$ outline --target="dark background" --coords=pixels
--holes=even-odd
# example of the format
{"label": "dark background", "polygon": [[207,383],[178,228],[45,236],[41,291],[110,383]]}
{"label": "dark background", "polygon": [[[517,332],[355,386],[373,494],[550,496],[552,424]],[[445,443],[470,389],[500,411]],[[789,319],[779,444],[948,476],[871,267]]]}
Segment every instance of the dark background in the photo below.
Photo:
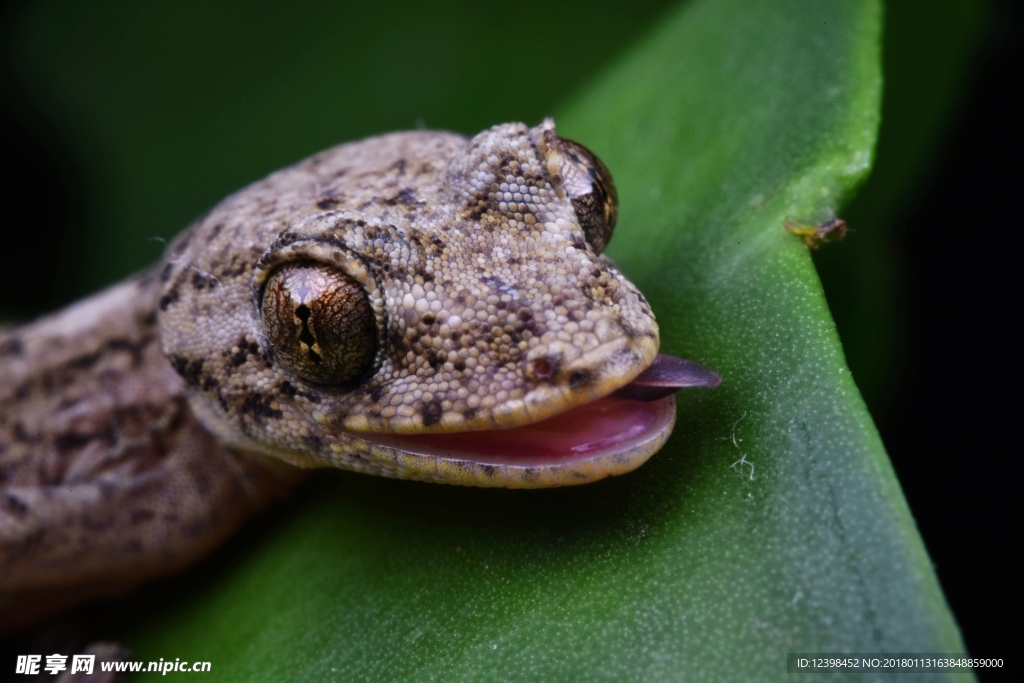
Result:
{"label": "dark background", "polygon": [[[1017,570],[1008,553],[1019,528],[1011,504],[1020,449],[1009,439],[1016,407],[1010,397],[1017,373],[1011,371],[1011,274],[1019,258],[1011,240],[1020,225],[1016,204],[1021,180],[1020,110],[1012,95],[1021,93],[1021,11],[1008,1],[966,9],[963,2],[892,2],[887,15],[885,100],[876,169],[860,195],[844,213],[852,230],[847,240],[814,255],[853,371],[872,411],[968,647],[973,656],[1012,658],[1011,636],[1017,604]],[[159,240],[133,247],[142,254],[98,275],[83,266],[97,203],[74,129],[37,96],[18,64],[11,40],[31,2],[0,6],[0,162],[3,171],[0,288],[0,319],[23,319],[63,304],[154,259],[162,247]],[[629,45],[658,16],[660,2],[638,3],[592,30],[601,50],[566,58],[563,83],[572,84]],[[470,133],[494,122],[485,104],[455,119]],[[365,124],[367,133],[416,125],[403,121]],[[291,160],[270,156],[250,166],[268,171]],[[309,152],[336,142],[310,136]],[[225,179],[228,191],[257,176]],[[558,82],[549,85],[548,102],[559,100]],[[532,121],[547,112],[526,110],[520,118]],[[189,215],[163,217],[183,226]],[[435,118],[452,121],[452,115],[437,111]],[[212,204],[215,196],[190,199]]]}
{"label": "dark background", "polygon": [[970,86],[951,139],[941,151],[939,171],[926,183],[920,199],[906,210],[905,234],[895,244],[901,255],[907,326],[907,358],[893,407],[879,417],[880,430],[970,650],[975,656],[1012,656],[1020,640],[1012,635],[1019,606],[1018,572],[1010,551],[1020,540],[1018,484],[1020,445],[1011,433],[1019,413],[1012,360],[1020,349],[1011,328],[1019,310],[1020,251],[1014,247],[1016,228],[1021,225],[1021,119],[1014,95],[1022,93],[1022,7],[1007,2],[997,5],[980,52],[976,78]]}
{"label": "dark background", "polygon": [[[823,250],[815,258],[855,377],[860,378],[858,363],[879,370],[864,393],[971,655],[1013,659],[1020,639],[1013,635],[1019,606],[1018,566],[1011,551],[1020,537],[1017,500],[1020,446],[1011,435],[1019,409],[1015,395],[1013,318],[1017,317],[1020,257],[1014,236],[1021,221],[1018,203],[1021,192],[1021,118],[1014,94],[1022,93],[1022,18],[1019,3],[1001,2],[991,6],[969,64],[964,86],[932,151],[921,160],[924,167],[917,184],[893,210],[885,247],[894,268],[874,282],[889,285],[871,295],[891,298],[891,320],[876,311],[873,318],[848,297],[857,295],[848,286],[860,258],[880,257],[879,253],[849,255],[856,241],[872,239],[860,230],[831,252]],[[918,108],[942,106],[917,91],[903,56],[927,60],[942,44],[896,44],[901,21],[928,21],[927,12],[894,15],[887,18],[886,55],[887,83],[876,173],[844,214],[857,231],[859,215],[871,213],[872,183],[889,181],[886,157],[913,135]],[[847,340],[863,335],[886,339],[885,325],[895,327],[885,361],[871,360],[872,339],[853,350]],[[1002,672],[978,672],[981,681],[1002,679]]]}

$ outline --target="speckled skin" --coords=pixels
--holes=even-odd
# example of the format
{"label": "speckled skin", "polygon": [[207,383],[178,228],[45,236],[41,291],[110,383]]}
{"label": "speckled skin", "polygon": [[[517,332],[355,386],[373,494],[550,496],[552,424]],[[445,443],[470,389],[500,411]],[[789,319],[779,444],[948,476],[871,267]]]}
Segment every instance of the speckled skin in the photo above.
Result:
{"label": "speckled skin", "polygon": [[[84,598],[120,591],[194,561],[298,478],[294,468],[334,466],[389,476],[481,486],[545,486],[582,483],[633,469],[661,446],[668,432],[642,452],[568,465],[526,468],[440,460],[371,444],[359,435],[482,430],[532,423],[610,393],[629,382],[654,360],[658,347],[657,325],[643,295],[586,241],[561,177],[569,168],[550,119],[532,130],[521,124],[499,125],[471,139],[440,132],[397,133],[337,147],[272,175],[228,198],[180,236],[153,270],[28,326],[0,331],[0,609],[0,630]],[[376,353],[367,376],[353,386],[325,387],[300,378],[278,357],[260,314],[264,287],[279,265],[310,261],[335,268],[366,291],[376,322]]]}
{"label": "speckled skin", "polygon": [[[509,427],[536,421],[606,394],[627,383],[655,359],[659,335],[651,310],[637,289],[588,245],[560,181],[564,160],[555,148],[552,121],[532,129],[520,124],[500,125],[471,139],[440,132],[398,133],[338,147],[273,175],[224,201],[171,247],[160,277],[163,283],[159,315],[164,352],[192,388],[189,404],[223,442],[241,449],[273,455],[303,467],[334,466],[390,476],[477,485],[558,485],[608,476],[589,464],[550,473],[439,461],[376,448],[357,438],[360,432],[420,433]],[[259,317],[262,287],[277,266],[299,260],[332,264],[366,288],[378,322],[379,350],[372,376],[351,391],[334,391],[300,381],[276,359]]]}
{"label": "speckled skin", "polygon": [[217,545],[251,515],[288,491],[298,471],[266,458],[225,448],[198,422],[186,403],[186,384],[161,354],[155,311],[159,295],[155,272],[115,286],[25,327],[0,332],[0,635],[54,611],[93,597],[119,593],[148,578],[181,570]]}

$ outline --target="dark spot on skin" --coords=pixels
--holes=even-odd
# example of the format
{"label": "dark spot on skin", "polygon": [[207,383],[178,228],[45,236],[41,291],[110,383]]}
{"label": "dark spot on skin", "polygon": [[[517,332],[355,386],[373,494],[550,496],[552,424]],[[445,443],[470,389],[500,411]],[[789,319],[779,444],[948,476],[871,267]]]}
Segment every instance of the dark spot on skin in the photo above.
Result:
{"label": "dark spot on skin", "polygon": [[633,325],[626,320],[620,318],[619,323],[623,330],[626,335],[632,338],[637,337],[641,335],[640,331],[636,329]]}
{"label": "dark spot on skin", "polygon": [[393,349],[406,348],[407,346],[405,337],[401,330],[389,325],[385,332],[387,346]]}
{"label": "dark spot on skin", "polygon": [[288,246],[301,238],[300,234],[290,231],[288,231],[281,234],[276,241],[274,247]]}
{"label": "dark spot on skin", "polygon": [[199,386],[201,378],[204,361],[201,359],[190,360],[184,357],[179,356],[175,356],[170,359],[173,367],[178,373],[189,385],[194,387]]}
{"label": "dark spot on skin", "polygon": [[321,450],[323,446],[323,441],[320,437],[311,435],[303,437],[303,441],[307,447],[310,451],[317,452]]}
{"label": "dark spot on skin", "polygon": [[161,273],[160,280],[162,282],[167,282],[170,278],[173,271],[173,264],[169,263],[164,265]]}
{"label": "dark spot on skin", "polygon": [[[259,344],[250,341],[244,337],[239,337],[239,341],[233,343],[240,348],[238,353],[231,356],[231,365],[234,367],[244,366],[250,355],[259,355]],[[225,351],[223,355],[227,355],[230,351]]]}
{"label": "dark spot on skin", "polygon": [[214,377],[208,375],[203,377],[202,381],[201,386],[204,391],[210,391],[214,390],[220,386],[220,382]]}
{"label": "dark spot on skin", "polygon": [[569,387],[572,389],[578,389],[592,383],[593,379],[591,372],[585,369],[580,369],[570,373],[568,380]]}
{"label": "dark spot on skin", "polygon": [[168,293],[162,296],[159,301],[159,307],[161,311],[166,311],[171,304],[177,302],[179,298],[178,287],[173,287]]}
{"label": "dark spot on skin", "polygon": [[426,353],[426,359],[431,368],[436,371],[440,365],[440,361],[436,352],[431,350]]}
{"label": "dark spot on skin", "polygon": [[211,233],[210,238],[214,238],[218,236],[223,228],[223,223],[218,223],[211,229]]}
{"label": "dark spot on skin", "polygon": [[328,210],[333,208],[339,204],[340,202],[336,199],[332,197],[327,197],[318,201],[316,204],[317,207],[322,210]]}
{"label": "dark spot on skin", "polygon": [[22,340],[16,337],[12,337],[0,344],[0,356],[20,356],[24,353],[24,348]]}
{"label": "dark spot on skin", "polygon": [[67,363],[68,367],[78,370],[84,370],[90,368],[101,358],[101,352],[95,352],[90,354],[89,354],[72,359]]}
{"label": "dark spot on skin", "polygon": [[21,518],[25,516],[29,510],[29,506],[11,493],[7,493],[4,497],[3,502],[3,508],[13,516]]}
{"label": "dark spot on skin", "polygon": [[475,418],[477,413],[475,409],[468,409],[463,413],[463,417],[467,420],[471,420]]}
{"label": "dark spot on skin", "polygon": [[466,366],[465,367],[465,363],[461,360],[457,360],[453,365],[454,369],[460,372],[464,371]]}
{"label": "dark spot on skin", "polygon": [[156,514],[152,511],[147,509],[140,509],[132,511],[130,518],[130,522],[133,526],[150,520],[154,518]]}
{"label": "dark spot on skin", "polygon": [[239,408],[242,412],[251,416],[255,421],[260,422],[269,418],[280,419],[283,415],[282,411],[272,407],[272,400],[268,397],[258,394],[249,394],[243,400]]}
{"label": "dark spot on skin", "polygon": [[31,443],[37,440],[28,433],[20,422],[16,422],[13,426],[12,433],[15,440],[22,443]]}
{"label": "dark spot on skin", "polygon": [[539,470],[532,468],[522,470],[521,477],[523,481],[535,481],[539,479]]}
{"label": "dark spot on skin", "polygon": [[377,403],[383,394],[383,388],[379,385],[375,385],[377,386],[373,386],[369,393],[370,399]]}
{"label": "dark spot on skin", "polygon": [[421,203],[416,200],[415,190],[411,188],[406,188],[398,192],[395,196],[383,200],[383,204],[390,206],[394,206],[400,204],[407,206],[411,206]]}
{"label": "dark spot on skin", "polygon": [[279,391],[283,394],[290,397],[294,397],[297,393],[294,386],[291,382],[287,381],[282,381],[278,386]]}
{"label": "dark spot on skin", "polygon": [[533,313],[531,309],[527,308],[523,308],[517,314],[519,319],[523,321],[530,321],[533,317]]}
{"label": "dark spot on skin", "polygon": [[142,338],[136,341],[128,338],[114,338],[107,341],[104,345],[105,349],[113,351],[127,351],[134,354],[139,351],[154,338],[150,335]]}
{"label": "dark spot on skin", "polygon": [[424,426],[430,426],[439,422],[443,412],[440,401],[434,400],[425,404],[422,409],[423,422]]}
{"label": "dark spot on skin", "polygon": [[424,314],[421,320],[423,324],[427,325],[431,325],[435,322],[436,318],[433,313],[427,312],[429,313]]}
{"label": "dark spot on skin", "polygon": [[493,479],[497,472],[497,468],[492,465],[482,465],[481,468],[483,472],[486,476]]}
{"label": "dark spot on skin", "polygon": [[244,254],[236,254],[231,257],[230,262],[220,270],[220,277],[237,277],[245,274],[251,269],[251,259]]}
{"label": "dark spot on skin", "polygon": [[116,438],[112,424],[108,428],[92,434],[65,433],[57,436],[54,441],[54,445],[58,452],[62,453],[66,453],[73,450],[78,450],[95,440],[110,445],[116,442]]}
{"label": "dark spot on skin", "polygon": [[207,287],[213,289],[217,283],[217,279],[211,275],[205,272],[193,271],[191,282],[194,288],[198,290],[202,290]]}

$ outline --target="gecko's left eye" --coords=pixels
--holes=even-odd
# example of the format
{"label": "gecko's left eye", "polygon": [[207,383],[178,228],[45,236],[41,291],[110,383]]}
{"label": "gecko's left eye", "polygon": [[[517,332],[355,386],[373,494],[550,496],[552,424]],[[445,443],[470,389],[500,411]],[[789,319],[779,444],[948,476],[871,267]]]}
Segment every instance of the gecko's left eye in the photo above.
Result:
{"label": "gecko's left eye", "polygon": [[277,269],[267,281],[262,300],[261,313],[265,333],[276,358],[295,374],[314,383],[337,386],[353,384],[366,375],[372,366],[377,345],[376,322],[367,294],[361,286],[329,266],[308,262],[285,265]]}
{"label": "gecko's left eye", "polygon": [[561,173],[564,187],[572,202],[575,213],[587,240],[594,252],[600,254],[609,242],[617,220],[617,193],[610,173],[603,163],[586,147],[570,140],[559,138],[559,149],[566,161]]}

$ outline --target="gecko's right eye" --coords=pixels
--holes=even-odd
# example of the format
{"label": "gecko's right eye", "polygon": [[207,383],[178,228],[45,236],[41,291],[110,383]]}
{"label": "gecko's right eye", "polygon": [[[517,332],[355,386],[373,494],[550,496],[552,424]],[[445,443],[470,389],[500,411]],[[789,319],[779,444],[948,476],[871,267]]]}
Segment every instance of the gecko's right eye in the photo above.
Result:
{"label": "gecko's right eye", "polygon": [[557,145],[567,161],[561,171],[565,189],[570,198],[577,218],[588,242],[596,254],[602,253],[610,240],[616,223],[618,210],[616,189],[607,167],[588,149],[579,143],[563,138],[558,138]]}
{"label": "gecko's right eye", "polygon": [[325,265],[309,262],[301,262],[280,267],[268,278],[262,298],[261,313],[265,333],[275,356],[295,375],[314,383],[333,386],[354,384],[370,371],[375,355],[377,342],[376,321],[367,295],[362,287],[337,270]]}

